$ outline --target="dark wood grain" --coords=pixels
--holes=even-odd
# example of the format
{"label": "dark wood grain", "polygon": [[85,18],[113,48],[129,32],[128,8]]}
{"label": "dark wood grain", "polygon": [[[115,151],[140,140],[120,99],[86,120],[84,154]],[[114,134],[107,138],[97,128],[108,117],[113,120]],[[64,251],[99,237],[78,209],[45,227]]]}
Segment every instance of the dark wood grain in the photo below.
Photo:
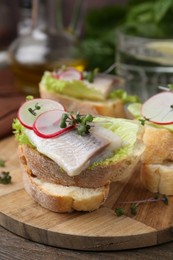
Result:
{"label": "dark wood grain", "polygon": [[16,117],[18,108],[25,99],[25,96],[17,90],[14,84],[14,77],[13,73],[8,69],[10,68],[5,68],[0,70],[0,139],[7,136],[11,134],[12,130],[12,127],[11,127],[13,119],[14,118]]}
{"label": "dark wood grain", "polygon": [[121,251],[103,252],[92,252],[71,250],[63,249],[47,246],[27,240],[12,233],[8,231],[1,227],[0,228],[0,259],[3,260],[44,260],[71,259],[77,259],[90,260],[97,259],[102,260],[102,259],[106,260],[113,259],[132,260],[138,259],[145,260],[173,260],[173,243],[168,243],[158,246],[151,247],[142,249],[130,250]]}

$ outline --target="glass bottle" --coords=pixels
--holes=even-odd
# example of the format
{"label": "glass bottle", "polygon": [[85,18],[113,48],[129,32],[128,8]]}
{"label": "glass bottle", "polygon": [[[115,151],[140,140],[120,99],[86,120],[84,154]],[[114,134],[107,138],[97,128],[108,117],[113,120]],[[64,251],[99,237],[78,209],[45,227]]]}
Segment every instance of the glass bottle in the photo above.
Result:
{"label": "glass bottle", "polygon": [[77,47],[78,41],[77,33],[75,32],[79,18],[79,14],[81,14],[84,9],[83,5],[84,1],[80,0],[75,0],[74,10],[72,16],[71,21],[68,27],[64,29],[62,14],[62,5],[66,1],[60,0],[50,0],[52,1],[44,0],[32,0],[32,31],[28,34],[20,35],[11,45],[8,52],[9,60],[12,70],[15,73],[16,85],[23,93],[39,96],[38,86],[44,71],[48,70],[51,71],[63,65],[76,67],[77,68],[83,70],[85,66],[85,62],[81,57],[77,57],[75,51]]}

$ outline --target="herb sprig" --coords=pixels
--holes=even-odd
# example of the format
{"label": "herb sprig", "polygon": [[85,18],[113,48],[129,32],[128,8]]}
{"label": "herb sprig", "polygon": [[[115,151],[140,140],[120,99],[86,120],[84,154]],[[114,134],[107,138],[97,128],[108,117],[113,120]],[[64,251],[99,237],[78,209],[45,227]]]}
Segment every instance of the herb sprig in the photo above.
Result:
{"label": "herb sprig", "polygon": [[[140,204],[156,202],[162,201],[165,205],[168,205],[168,197],[165,195],[161,195],[160,197],[157,193],[156,196],[152,197],[148,199],[135,201],[123,202],[121,203],[126,204],[130,204],[130,208],[129,208],[131,215],[136,215],[137,213],[138,208]],[[126,213],[124,208],[123,207],[119,207],[115,209],[115,213],[118,217],[124,215],[126,214],[124,213]]]}
{"label": "herb sprig", "polygon": [[93,82],[96,75],[99,71],[99,69],[97,68],[93,69],[95,70],[88,71],[84,71],[82,72],[83,78],[84,79],[90,82],[91,84]]}
{"label": "herb sprig", "polygon": [[[0,184],[7,184],[11,183],[11,178],[10,173],[6,171],[2,171],[0,174]],[[0,160],[0,167],[5,167],[5,160],[1,159]]]}
{"label": "herb sprig", "polygon": [[3,184],[7,184],[11,183],[11,178],[10,173],[6,171],[2,171],[0,174],[0,183]]}
{"label": "herb sprig", "polygon": [[28,110],[32,115],[36,116],[37,115],[36,111],[41,109],[41,106],[37,103],[36,102],[34,109],[32,108],[28,108]]}
{"label": "herb sprig", "polygon": [[90,114],[85,115],[81,115],[78,111],[75,115],[70,112],[63,114],[61,119],[60,126],[62,128],[66,128],[68,126],[73,126],[77,129],[77,133],[82,136],[86,134],[89,134],[89,131],[91,127],[89,123],[93,121],[94,117]]}
{"label": "herb sprig", "polygon": [[0,167],[5,167],[5,161],[2,159],[0,159]]}

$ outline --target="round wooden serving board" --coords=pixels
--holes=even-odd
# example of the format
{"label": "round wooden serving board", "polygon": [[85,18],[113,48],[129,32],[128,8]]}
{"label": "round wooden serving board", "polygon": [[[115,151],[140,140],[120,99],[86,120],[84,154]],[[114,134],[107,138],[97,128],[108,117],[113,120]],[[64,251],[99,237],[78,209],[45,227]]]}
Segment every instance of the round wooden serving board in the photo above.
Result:
{"label": "round wooden serving board", "polygon": [[7,162],[5,168],[0,168],[0,171],[9,171],[12,178],[12,183],[7,185],[0,184],[0,225],[11,231],[18,235],[37,242],[53,246],[72,249],[102,251],[103,250],[115,250],[144,247],[164,243],[173,240],[172,223],[173,225],[173,197],[169,198],[169,205],[165,205],[163,202],[145,203],[139,206],[136,216],[131,215],[129,211],[129,204],[124,204],[127,214],[118,218],[114,212],[116,207],[122,206],[121,202],[138,200],[150,198],[154,195],[145,190],[142,186],[139,179],[139,171],[135,172],[127,182],[112,184],[109,196],[104,206],[94,212],[84,213],[77,212],[65,214],[58,214],[44,209],[32,200],[23,188],[21,172],[17,156],[17,144],[13,137],[0,141],[0,159],[3,159]]}

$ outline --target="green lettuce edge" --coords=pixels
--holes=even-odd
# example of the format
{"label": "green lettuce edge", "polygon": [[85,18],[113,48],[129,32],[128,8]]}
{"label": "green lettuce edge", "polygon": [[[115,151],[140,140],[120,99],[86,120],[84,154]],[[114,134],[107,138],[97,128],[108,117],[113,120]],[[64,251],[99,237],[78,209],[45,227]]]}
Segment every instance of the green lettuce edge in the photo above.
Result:
{"label": "green lettuce edge", "polygon": [[36,147],[32,144],[32,143],[28,137],[25,133],[24,130],[25,132],[25,127],[23,126],[22,125],[18,119],[16,117],[13,121],[12,125],[13,133],[14,134],[16,139],[20,145],[25,144],[29,145],[34,148]]}
{"label": "green lettuce edge", "polygon": [[[90,168],[92,168],[96,166],[106,166],[112,163],[114,163],[124,159],[128,155],[132,154],[137,138],[138,133],[141,126],[139,122],[126,119],[112,118],[107,118],[107,122],[104,123],[106,124],[102,124],[102,126],[110,130],[116,134],[120,136],[125,143],[125,145],[115,152],[113,156],[104,160],[100,162],[96,162],[91,165]],[[101,118],[95,118],[94,121],[97,122],[101,122],[104,120]]]}
{"label": "green lettuce edge", "polygon": [[[70,86],[74,90],[68,95],[68,89],[64,90],[67,85],[67,81],[62,80],[58,80],[55,78],[51,76],[51,72],[47,71],[45,71],[40,82],[40,86],[44,86],[48,91],[61,94],[72,97],[78,99],[86,99],[90,101],[105,101],[105,99],[102,94],[102,93],[97,90],[93,88],[92,89],[88,87],[81,81],[75,80],[68,82],[68,86]],[[138,96],[134,95],[129,95],[125,90],[121,89],[116,89],[118,90],[113,90],[109,95],[107,99],[110,100],[121,99],[124,104],[138,102],[140,101]],[[88,96],[84,97],[82,94],[86,92]]]}

